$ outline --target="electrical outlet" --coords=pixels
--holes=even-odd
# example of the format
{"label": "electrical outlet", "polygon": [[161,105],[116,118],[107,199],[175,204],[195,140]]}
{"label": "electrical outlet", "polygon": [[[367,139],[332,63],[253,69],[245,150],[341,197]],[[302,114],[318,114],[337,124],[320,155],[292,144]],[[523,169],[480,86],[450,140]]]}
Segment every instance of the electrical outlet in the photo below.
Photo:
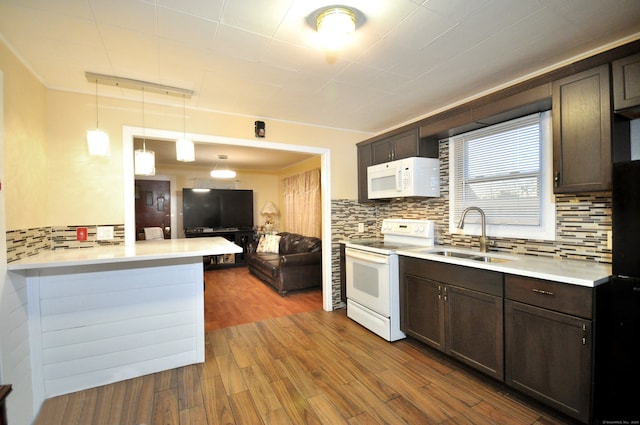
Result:
{"label": "electrical outlet", "polygon": [[612,231],[607,231],[607,246],[606,244],[607,249],[611,250],[612,248]]}
{"label": "electrical outlet", "polygon": [[114,239],[114,227],[112,226],[97,226],[97,230],[96,237],[97,240],[110,240]]}
{"label": "electrical outlet", "polygon": [[363,233],[365,229],[364,228],[364,223],[358,223],[358,231],[359,233]]}

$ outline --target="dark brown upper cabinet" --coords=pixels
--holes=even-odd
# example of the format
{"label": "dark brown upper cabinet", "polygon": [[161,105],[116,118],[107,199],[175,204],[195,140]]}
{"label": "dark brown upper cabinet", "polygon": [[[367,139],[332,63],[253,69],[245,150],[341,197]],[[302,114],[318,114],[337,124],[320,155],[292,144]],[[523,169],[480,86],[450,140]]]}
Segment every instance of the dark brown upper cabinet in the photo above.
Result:
{"label": "dark brown upper cabinet", "polygon": [[425,156],[426,142],[419,139],[417,127],[398,134],[371,143],[370,147],[372,164],[378,164],[410,157]]}
{"label": "dark brown upper cabinet", "polygon": [[615,61],[612,64],[614,107],[615,112],[626,117],[631,119],[640,118],[640,53]]}
{"label": "dark brown upper cabinet", "polygon": [[554,193],[572,193],[611,190],[612,115],[609,64],[601,66],[555,81],[552,86],[553,146],[553,161]]}

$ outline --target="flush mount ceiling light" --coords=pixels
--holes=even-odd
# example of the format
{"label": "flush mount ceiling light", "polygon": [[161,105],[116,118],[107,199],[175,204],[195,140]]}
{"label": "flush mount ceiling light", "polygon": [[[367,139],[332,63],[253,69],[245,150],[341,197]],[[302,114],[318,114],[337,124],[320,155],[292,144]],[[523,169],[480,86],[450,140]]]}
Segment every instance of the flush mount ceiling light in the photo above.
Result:
{"label": "flush mount ceiling light", "polygon": [[341,47],[346,41],[349,36],[355,31],[356,23],[356,15],[350,8],[340,7],[332,7],[322,11],[318,16],[316,22],[316,27],[317,31],[330,49],[336,49]]}
{"label": "flush mount ceiling light", "polygon": [[218,168],[217,164],[213,171],[209,174],[214,178],[227,179],[233,178],[237,175],[235,171],[229,169],[226,163],[228,156],[226,155],[218,155],[218,157],[221,161],[225,163],[224,168]]}
{"label": "flush mount ceiling light", "polygon": [[178,161],[185,162],[191,162],[195,161],[195,150],[193,141],[192,141],[186,137],[186,97],[187,96],[183,95],[183,138],[178,139],[176,142],[176,156]]}
{"label": "flush mount ceiling light", "polygon": [[96,128],[91,130],[87,130],[87,140],[89,152],[90,156],[109,156],[109,138],[107,134],[103,131],[99,129],[98,110],[98,83],[97,78],[95,83],[96,87]]}

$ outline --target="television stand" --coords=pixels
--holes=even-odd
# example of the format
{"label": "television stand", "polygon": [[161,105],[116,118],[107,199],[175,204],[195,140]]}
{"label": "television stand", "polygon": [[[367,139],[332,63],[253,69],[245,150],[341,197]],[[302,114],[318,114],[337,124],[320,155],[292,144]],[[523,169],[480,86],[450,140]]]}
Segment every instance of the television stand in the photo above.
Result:
{"label": "television stand", "polygon": [[250,228],[222,228],[218,229],[206,228],[199,228],[195,229],[185,229],[185,238],[213,237],[217,236],[222,237],[243,248],[243,253],[208,256],[203,257],[204,270],[246,266],[246,261],[245,256],[248,244],[254,240],[255,234],[254,230]]}

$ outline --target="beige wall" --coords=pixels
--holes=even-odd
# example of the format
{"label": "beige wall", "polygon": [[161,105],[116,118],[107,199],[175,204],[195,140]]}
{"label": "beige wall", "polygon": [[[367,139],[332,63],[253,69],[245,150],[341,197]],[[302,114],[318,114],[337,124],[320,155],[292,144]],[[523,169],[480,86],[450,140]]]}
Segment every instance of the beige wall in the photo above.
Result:
{"label": "beige wall", "polygon": [[0,67],[4,75],[4,151],[2,157],[4,161],[5,177],[1,187],[5,192],[6,218],[7,230],[44,226],[49,224],[48,206],[51,189],[47,171],[46,118],[46,91],[42,84],[19,62],[10,50],[0,41]]}
{"label": "beige wall", "polygon": [[[0,42],[0,63],[5,74],[5,178],[7,214],[7,231],[34,227],[85,224],[111,224],[124,222],[122,139],[122,126],[142,127],[142,101],[100,97],[100,127],[109,134],[111,142],[111,154],[108,158],[88,157],[85,138],[86,130],[95,127],[95,96],[45,89],[41,83],[30,74],[4,45]],[[261,140],[278,143],[329,148],[331,152],[331,198],[336,199],[357,199],[356,143],[371,136],[367,134],[261,119],[267,123],[267,138]],[[246,139],[253,139],[253,124],[257,117],[239,116],[192,109],[187,106],[187,126],[189,132],[194,133]],[[171,107],[154,104],[152,98],[145,102],[144,128],[181,131],[183,127],[183,111],[180,99]],[[255,203],[260,207],[267,199],[258,198]],[[138,95],[134,92],[130,97],[134,100]]]}

